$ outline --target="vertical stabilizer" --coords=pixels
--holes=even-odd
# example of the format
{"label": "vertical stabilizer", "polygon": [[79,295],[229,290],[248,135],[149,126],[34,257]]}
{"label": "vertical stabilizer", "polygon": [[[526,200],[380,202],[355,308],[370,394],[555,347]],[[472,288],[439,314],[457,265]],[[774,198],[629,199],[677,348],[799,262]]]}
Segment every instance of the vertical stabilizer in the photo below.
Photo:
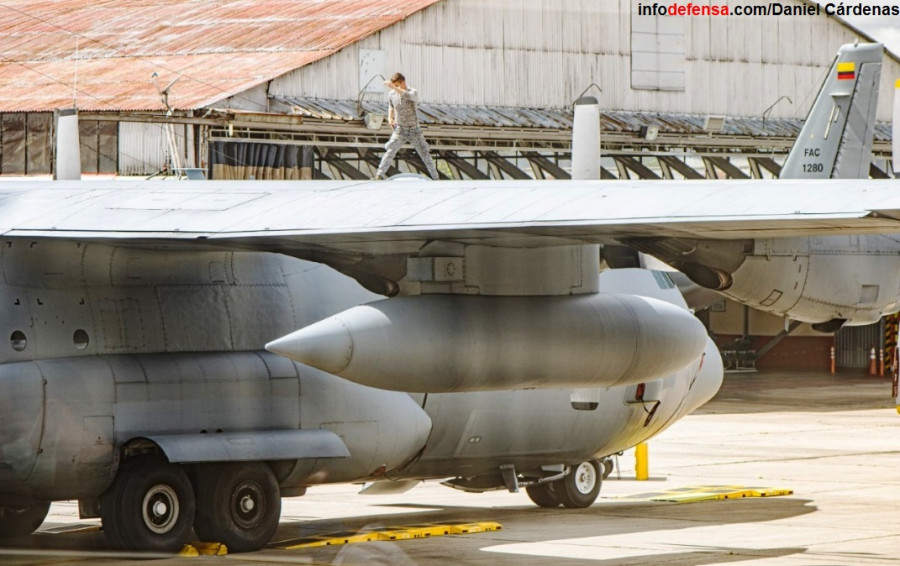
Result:
{"label": "vertical stabilizer", "polygon": [[56,166],[54,170],[54,180],[81,180],[81,166],[78,115],[77,110],[73,108],[59,110],[58,115],[56,137]]}
{"label": "vertical stabilizer", "polygon": [[804,179],[831,178],[868,178],[870,165],[883,52],[883,44],[846,45],[841,47],[824,83],[808,115],[800,134],[790,152],[779,178]]}
{"label": "vertical stabilizer", "polygon": [[594,96],[580,97],[575,103],[574,112],[572,150],[572,179],[579,179],[583,180],[600,179],[600,119],[599,102]]}

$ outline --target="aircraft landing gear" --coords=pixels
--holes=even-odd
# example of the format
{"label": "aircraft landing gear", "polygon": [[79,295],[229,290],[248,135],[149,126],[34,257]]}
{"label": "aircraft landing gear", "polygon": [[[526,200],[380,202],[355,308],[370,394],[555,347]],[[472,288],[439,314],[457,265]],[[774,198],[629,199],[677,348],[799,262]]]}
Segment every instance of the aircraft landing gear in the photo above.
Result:
{"label": "aircraft landing gear", "polygon": [[194,528],[200,540],[222,542],[233,552],[244,552],[257,550],[269,542],[277,529],[280,517],[281,503],[278,483],[271,469],[266,464],[259,462],[206,465],[197,469],[197,511]]}
{"label": "aircraft landing gear", "polygon": [[30,505],[8,505],[0,506],[0,539],[17,537],[29,535],[37,529],[43,522],[49,512],[50,502],[37,502]]}
{"label": "aircraft landing gear", "polygon": [[589,506],[597,499],[602,481],[599,462],[592,460],[575,465],[570,474],[558,482],[556,491],[563,506],[570,508],[584,508]]}
{"label": "aircraft landing gear", "polygon": [[555,508],[560,506],[561,502],[555,491],[554,482],[533,486],[527,487],[526,492],[529,498],[536,504],[541,507],[548,508]]}
{"label": "aircraft landing gear", "polygon": [[591,460],[579,464],[571,468],[570,473],[561,479],[553,482],[527,487],[526,491],[530,499],[539,506],[547,508],[555,508],[561,504],[567,508],[582,508],[589,507],[596,499],[599,494],[602,481],[601,463],[595,460]]}
{"label": "aircraft landing gear", "polygon": [[154,455],[133,457],[123,463],[112,485],[101,498],[101,515],[104,532],[108,541],[116,547],[131,550],[170,552],[178,551],[188,540],[194,520],[195,508],[194,492],[185,470],[180,466],[168,463],[164,458]]}

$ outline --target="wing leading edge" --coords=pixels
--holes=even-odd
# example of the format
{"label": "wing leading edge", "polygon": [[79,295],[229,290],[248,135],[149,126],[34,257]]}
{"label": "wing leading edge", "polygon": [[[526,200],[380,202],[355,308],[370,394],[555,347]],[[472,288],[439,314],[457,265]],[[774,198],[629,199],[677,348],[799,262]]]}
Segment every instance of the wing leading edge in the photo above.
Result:
{"label": "wing leading edge", "polygon": [[900,195],[893,181],[755,181],[642,181],[392,182],[370,183],[319,182],[213,182],[191,185],[129,182],[26,183],[0,190],[0,229],[5,236],[79,239],[166,245],[201,244],[287,253],[306,252],[387,255],[414,253],[424,243],[437,240],[515,247],[607,242],[636,237],[687,237],[725,239],[755,237],[780,237],[807,234],[900,232]]}

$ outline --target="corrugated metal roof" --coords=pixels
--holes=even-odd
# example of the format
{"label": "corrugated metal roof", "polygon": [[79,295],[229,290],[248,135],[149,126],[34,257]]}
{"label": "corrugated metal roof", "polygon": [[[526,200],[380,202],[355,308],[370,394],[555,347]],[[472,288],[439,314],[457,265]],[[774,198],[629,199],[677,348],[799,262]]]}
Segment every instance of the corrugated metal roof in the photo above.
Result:
{"label": "corrugated metal roof", "polygon": [[[420,121],[429,125],[450,125],[480,127],[541,128],[552,129],[572,129],[573,110],[564,108],[525,108],[423,104],[418,105]],[[705,117],[696,115],[648,112],[601,111],[601,121],[603,132],[638,132],[644,126],[658,126],[660,133],[686,135],[707,133],[703,128]],[[327,120],[356,121],[362,119],[357,110],[357,101],[273,96],[273,100],[292,108],[295,115]],[[722,134],[728,135],[758,137],[797,137],[804,121],[798,119],[742,117],[726,117]],[[877,122],[874,137],[876,141],[891,141],[891,124],[886,122]],[[364,112],[385,114],[387,104],[365,100],[360,104]]]}
{"label": "corrugated metal roof", "polygon": [[[572,129],[573,110],[565,108],[525,108],[446,105],[420,103],[418,107],[421,122],[430,125],[455,125],[459,126],[564,129]],[[660,133],[686,135],[707,133],[703,128],[705,117],[696,115],[648,112],[601,111],[602,130],[609,132],[639,132],[642,126],[658,126]],[[292,108],[294,114],[316,119],[349,121],[362,120],[357,111],[357,101],[273,96],[273,100]],[[798,119],[742,117],[726,117],[722,134],[740,136],[761,137],[766,136],[797,137],[804,121]],[[892,138],[890,123],[878,122],[875,129],[875,141],[888,141]],[[380,103],[365,99],[361,104],[363,111],[371,113],[386,113],[386,102]]]}
{"label": "corrugated metal roof", "polygon": [[175,109],[201,108],[331,54],[434,3],[439,0],[186,0],[85,2],[81,0],[9,0],[0,5],[0,112],[49,110],[72,105],[74,94],[79,108],[86,110],[164,110],[158,91],[177,78],[179,83],[170,90],[169,103]]}

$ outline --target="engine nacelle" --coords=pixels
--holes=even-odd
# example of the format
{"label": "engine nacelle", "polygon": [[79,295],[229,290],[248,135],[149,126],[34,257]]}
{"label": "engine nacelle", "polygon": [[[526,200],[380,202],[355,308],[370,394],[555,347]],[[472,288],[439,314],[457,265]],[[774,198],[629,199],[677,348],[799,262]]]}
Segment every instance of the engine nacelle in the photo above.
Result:
{"label": "engine nacelle", "polygon": [[900,300],[900,249],[893,237],[881,235],[851,235],[760,239],[754,240],[690,240],[670,238],[651,238],[628,240],[632,245],[683,271],[691,280],[704,287],[715,290],[738,302],[769,313],[815,324],[817,329],[833,332],[843,324],[856,325],[875,323],[885,314],[897,311]]}
{"label": "engine nacelle", "polygon": [[810,323],[818,323],[817,328],[824,330],[836,330],[844,320],[849,326],[878,322],[882,315],[896,311],[900,292],[900,259],[895,241],[883,236],[829,236],[822,237],[769,239],[756,241],[756,249],[732,275],[734,284],[724,294],[740,302],[770,313]]}
{"label": "engine nacelle", "polygon": [[352,308],[267,344],[269,350],[348,379],[377,388],[421,393],[475,391],[527,388],[602,387],[630,384],[651,380],[675,372],[700,357],[706,345],[706,333],[701,323],[689,312],[671,304],[647,297],[611,294],[592,294],[556,297],[493,297],[438,295],[394,298]]}

